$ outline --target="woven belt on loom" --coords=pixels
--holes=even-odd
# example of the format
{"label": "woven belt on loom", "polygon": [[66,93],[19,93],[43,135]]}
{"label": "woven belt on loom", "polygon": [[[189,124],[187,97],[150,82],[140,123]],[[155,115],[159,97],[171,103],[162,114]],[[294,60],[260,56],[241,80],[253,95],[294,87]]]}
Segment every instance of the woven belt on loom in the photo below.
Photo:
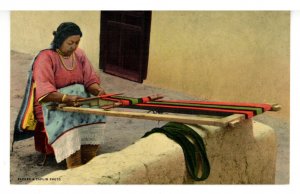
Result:
{"label": "woven belt on loom", "polygon": [[158,112],[168,112],[190,114],[205,114],[222,115],[239,114],[243,114],[247,119],[259,114],[262,114],[263,112],[271,110],[272,106],[268,104],[248,103],[243,103],[221,102],[197,101],[173,100],[165,100],[151,101],[150,97],[139,98],[135,98],[120,96],[112,96],[107,98],[103,98],[103,99],[112,101],[119,102],[126,108],[142,109],[151,110]]}
{"label": "woven belt on loom", "polygon": [[[165,134],[168,137],[176,142],[182,147],[185,159],[186,167],[189,174],[193,180],[197,181],[201,181],[206,180],[210,173],[210,165],[207,156],[205,146],[201,137],[201,136],[192,129],[184,124],[178,123],[170,122],[160,128],[155,128],[145,134],[143,137],[146,137],[153,133],[157,133],[156,132]],[[200,177],[198,176],[200,163],[202,168],[202,174]]]}

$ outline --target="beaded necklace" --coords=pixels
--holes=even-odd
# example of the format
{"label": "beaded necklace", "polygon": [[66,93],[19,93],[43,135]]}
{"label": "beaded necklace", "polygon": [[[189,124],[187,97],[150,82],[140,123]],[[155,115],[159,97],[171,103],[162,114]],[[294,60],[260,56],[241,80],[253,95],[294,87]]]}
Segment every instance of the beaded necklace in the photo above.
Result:
{"label": "beaded necklace", "polygon": [[65,59],[71,58],[69,57],[71,56],[66,56],[60,49],[56,49],[57,53]]}
{"label": "beaded necklace", "polygon": [[60,62],[61,61],[65,69],[70,71],[74,70],[76,63],[75,62],[75,58],[73,52],[71,56],[72,58],[72,60],[71,67],[67,67],[67,66],[64,62],[64,60],[63,55],[62,57],[59,53]]}

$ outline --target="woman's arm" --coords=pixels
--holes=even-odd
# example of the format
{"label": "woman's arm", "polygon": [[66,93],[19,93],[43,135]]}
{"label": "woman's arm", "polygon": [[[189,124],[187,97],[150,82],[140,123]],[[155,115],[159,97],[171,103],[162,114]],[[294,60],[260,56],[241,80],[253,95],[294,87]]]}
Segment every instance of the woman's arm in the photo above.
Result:
{"label": "woman's arm", "polygon": [[64,103],[69,106],[78,106],[77,100],[80,99],[82,99],[82,97],[74,95],[70,95],[64,94],[57,92],[51,92],[40,100],[40,102],[44,103],[47,102],[53,102]]}
{"label": "woman's arm", "polygon": [[89,60],[86,55],[82,49],[77,48],[77,53],[80,59],[80,61],[82,65],[82,69],[84,84],[86,88],[87,91],[91,94],[95,96],[97,96],[105,94],[105,93],[104,89],[100,87],[100,79]]}
{"label": "woman's arm", "polygon": [[99,86],[99,84],[95,83],[94,83],[90,85],[87,89],[88,92],[95,96],[97,96],[104,95],[105,93],[104,89]]}

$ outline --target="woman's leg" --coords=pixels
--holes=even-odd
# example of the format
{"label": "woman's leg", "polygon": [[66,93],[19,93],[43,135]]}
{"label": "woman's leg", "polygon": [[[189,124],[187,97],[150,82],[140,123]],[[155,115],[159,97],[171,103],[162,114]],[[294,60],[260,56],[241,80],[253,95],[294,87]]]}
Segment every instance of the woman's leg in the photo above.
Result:
{"label": "woman's leg", "polygon": [[81,153],[82,163],[84,164],[88,162],[97,155],[97,151],[98,151],[100,147],[99,143],[98,145],[92,145],[88,144],[90,145],[81,145]]}
{"label": "woman's leg", "polygon": [[81,156],[81,150],[79,150],[77,151],[68,157],[66,159],[67,168],[69,169],[77,167],[82,165]]}

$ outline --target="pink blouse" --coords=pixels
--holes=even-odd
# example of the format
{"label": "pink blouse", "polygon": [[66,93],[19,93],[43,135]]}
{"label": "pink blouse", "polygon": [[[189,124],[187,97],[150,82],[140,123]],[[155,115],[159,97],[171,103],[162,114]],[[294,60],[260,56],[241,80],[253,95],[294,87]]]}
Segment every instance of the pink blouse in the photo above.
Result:
{"label": "pink blouse", "polygon": [[63,65],[59,57],[58,53],[52,50],[45,50],[40,53],[34,63],[33,72],[33,79],[36,85],[35,95],[34,100],[35,98],[34,107],[35,111],[35,115],[38,121],[43,122],[42,108],[38,101],[42,97],[52,92],[56,92],[60,88],[65,87],[69,85],[76,84],[83,84],[87,88],[94,83],[100,84],[100,79],[96,74],[92,66],[82,49],[77,48],[74,53],[76,64],[75,68],[72,70],[67,70]]}

